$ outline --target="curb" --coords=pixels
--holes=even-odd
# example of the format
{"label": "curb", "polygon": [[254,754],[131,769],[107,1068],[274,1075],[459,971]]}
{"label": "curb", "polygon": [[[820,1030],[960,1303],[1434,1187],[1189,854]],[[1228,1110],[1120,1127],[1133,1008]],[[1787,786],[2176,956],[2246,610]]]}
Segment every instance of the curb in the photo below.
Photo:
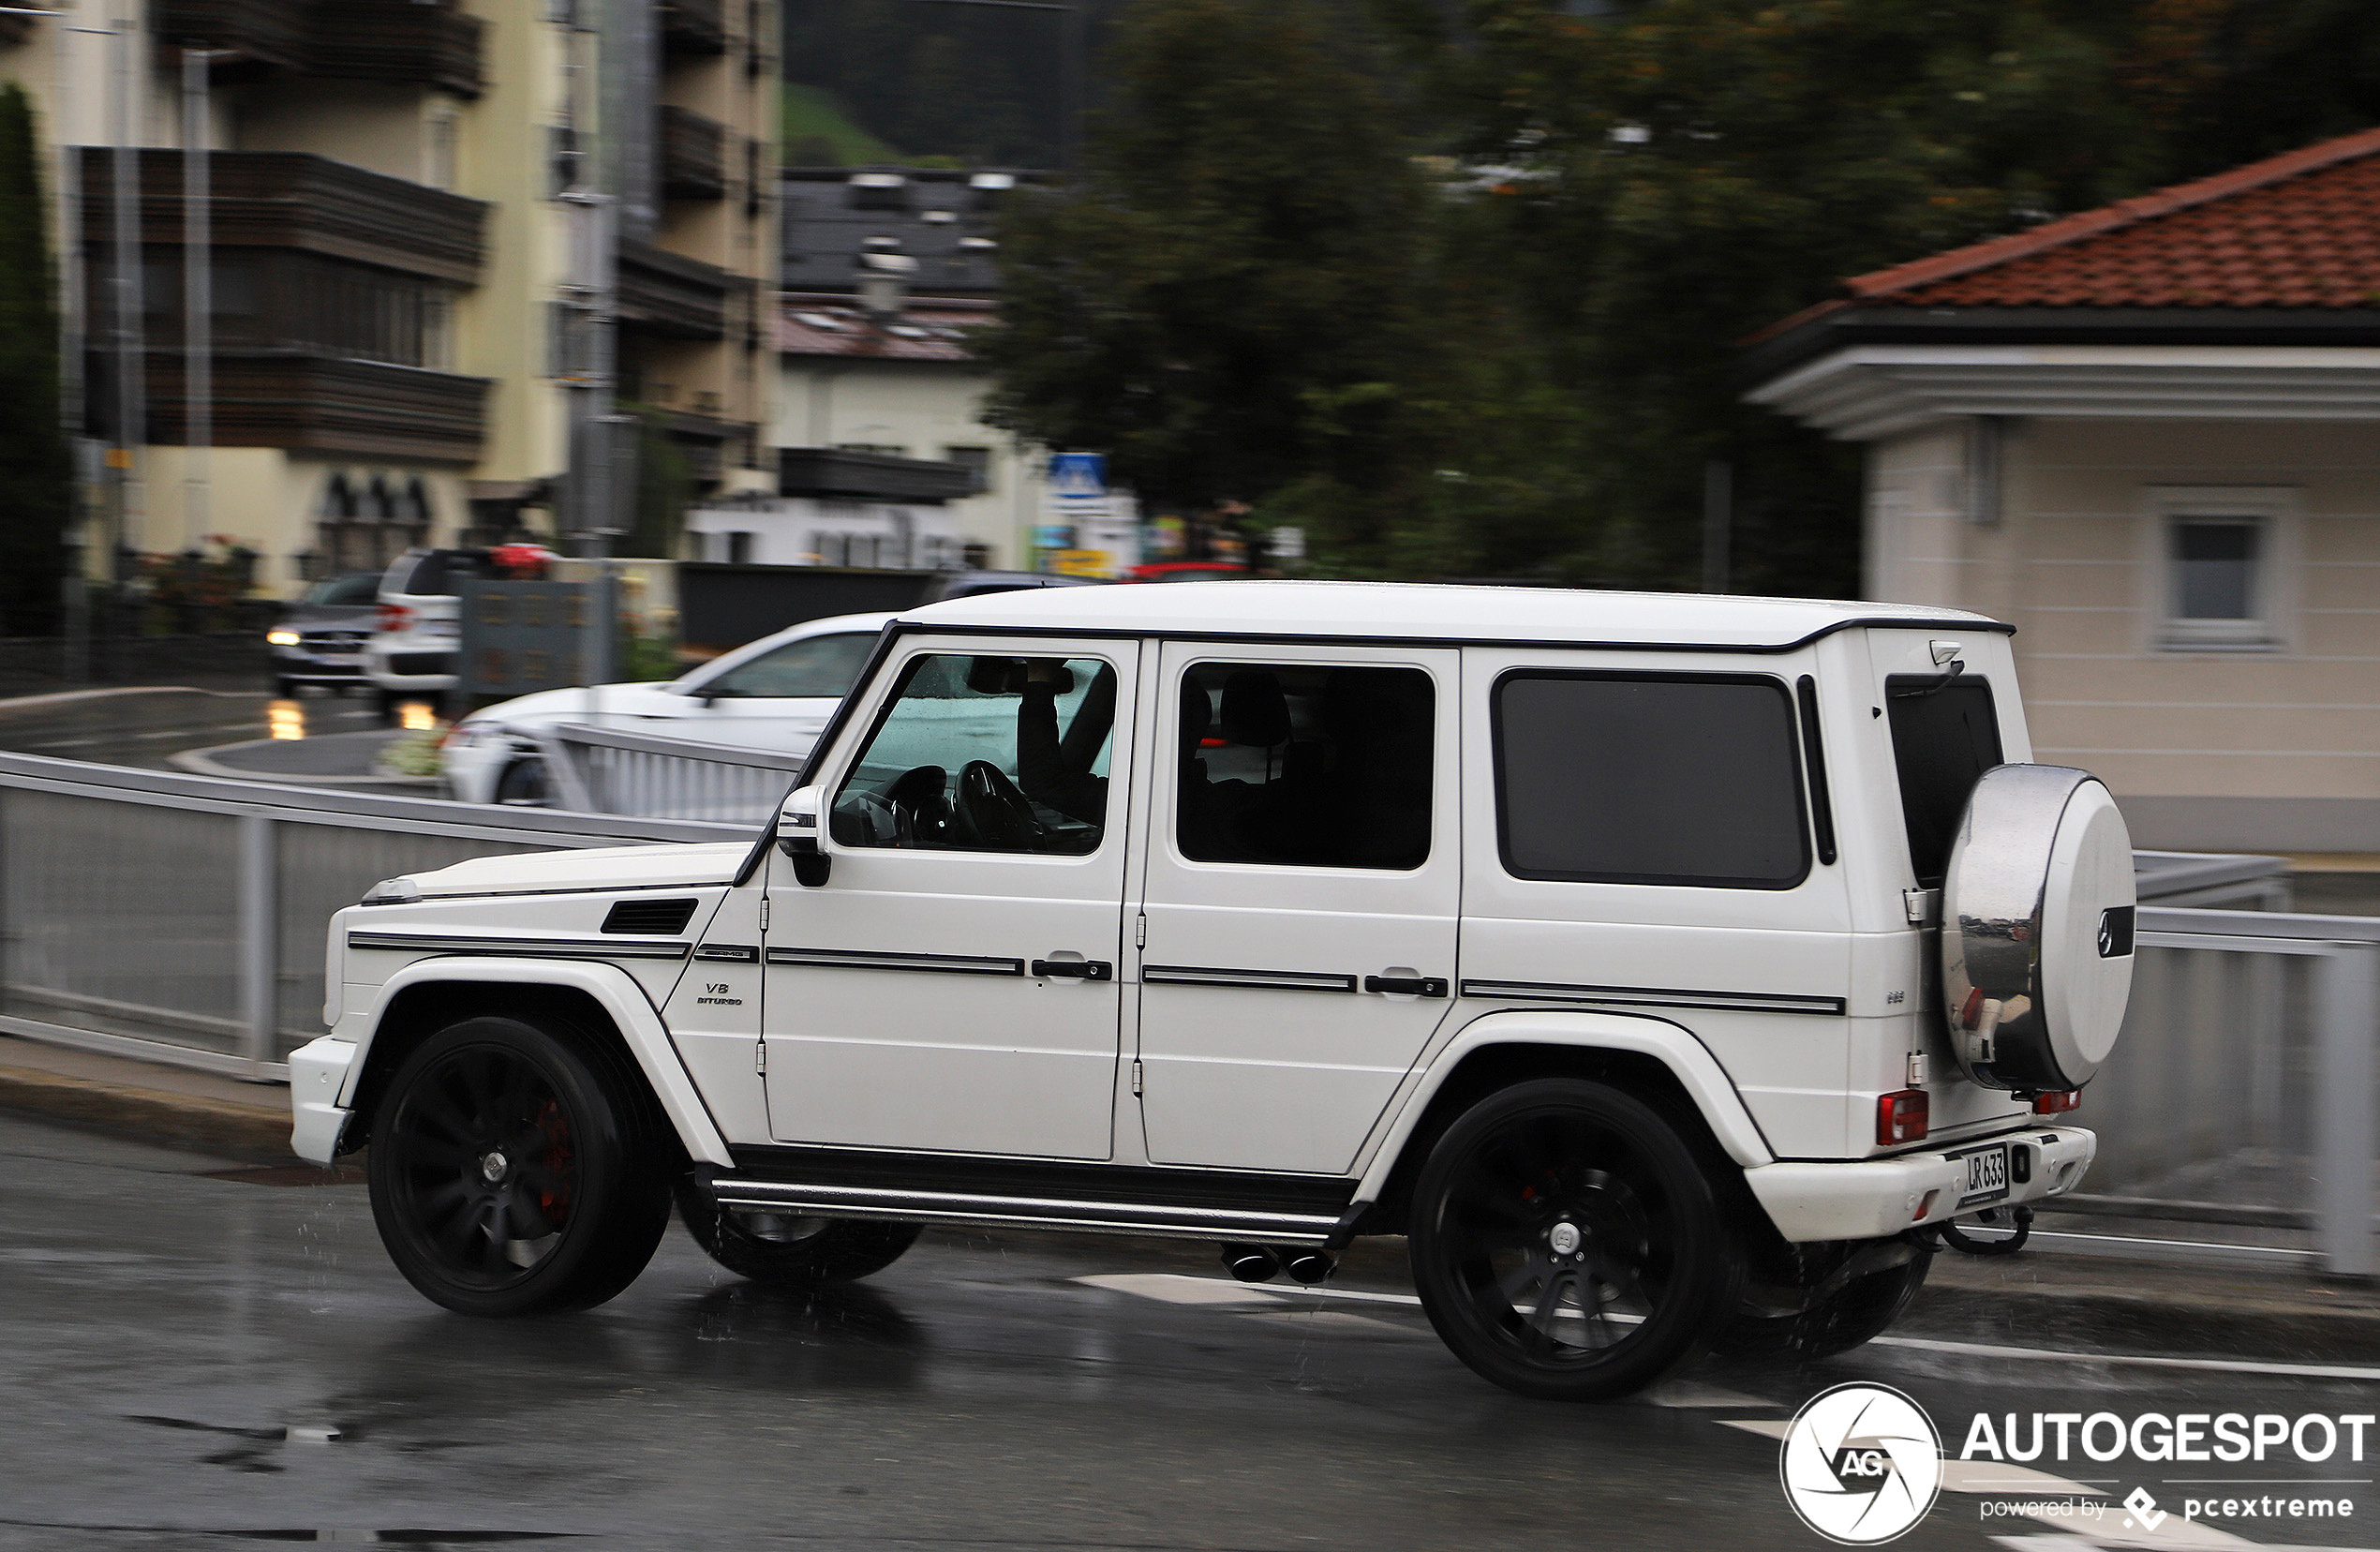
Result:
{"label": "curb", "polygon": [[214,756],[276,742],[276,739],[249,740],[201,750],[178,752],[166,755],[169,764],[191,773],[216,778],[273,784],[316,786],[394,786],[437,788],[441,779],[434,776],[360,774],[316,774],[260,771],[223,764]]}
{"label": "curb", "polygon": [[0,1067],[0,1111],[65,1124],[153,1145],[179,1147],[240,1161],[279,1164],[292,1161],[290,1117],[275,1111],[192,1096],[112,1084],[29,1068]]}
{"label": "curb", "polygon": [[0,698],[0,716],[13,715],[21,711],[38,711],[117,697],[171,694],[202,695],[219,698],[265,698],[262,692],[220,691],[189,686],[121,686]]}

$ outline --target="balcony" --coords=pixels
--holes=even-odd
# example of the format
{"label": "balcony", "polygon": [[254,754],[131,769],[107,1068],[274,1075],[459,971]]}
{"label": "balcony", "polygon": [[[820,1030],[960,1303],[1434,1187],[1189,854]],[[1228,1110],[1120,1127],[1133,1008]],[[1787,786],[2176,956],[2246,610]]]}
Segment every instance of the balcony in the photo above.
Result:
{"label": "balcony", "polygon": [[730,287],[739,283],[724,270],[631,239],[620,240],[616,273],[616,314],[621,323],[666,337],[716,340],[724,336],[726,299]]}
{"label": "balcony", "polygon": [[[289,248],[461,285],[476,284],[483,252],[484,203],[304,153],[210,152],[212,242],[217,247]],[[147,148],[139,155],[141,235],[144,245],[178,246],[183,242],[183,152]],[[102,252],[112,238],[112,153],[105,147],[85,147],[82,163],[83,242],[88,252]]]}
{"label": "balcony", "polygon": [[725,128],[719,122],[684,109],[664,105],[659,109],[660,170],[662,191],[669,199],[717,200],[725,192],[724,161]]}
{"label": "balcony", "polygon": [[[480,455],[488,380],[381,363],[279,351],[216,351],[212,366],[213,444],[219,446],[265,446],[362,458],[392,458],[469,464]],[[178,351],[152,351],[146,361],[147,441],[174,446],[186,439],[182,364]]]}
{"label": "balcony", "polygon": [[334,79],[356,79],[425,84],[469,98],[480,94],[482,22],[456,9],[454,0],[158,0],[157,38],[168,47],[203,47],[225,52],[214,68],[231,80],[282,73]]}
{"label": "balcony", "polygon": [[319,6],[314,11],[311,62],[306,72],[316,77],[421,83],[464,97],[476,97],[481,90],[482,21],[443,4],[427,4],[421,0],[342,0]]}
{"label": "balcony", "polygon": [[662,46],[667,53],[715,57],[727,50],[721,0],[662,0],[659,17]]}
{"label": "balcony", "polygon": [[160,0],[155,12],[157,41],[170,47],[201,47],[228,52],[216,65],[219,71],[252,74],[260,68],[303,73],[310,63],[312,24],[316,8],[310,0]]}
{"label": "balcony", "polygon": [[960,464],[822,447],[791,447],[779,449],[778,493],[781,496],[885,502],[937,504],[975,494],[974,471]]}

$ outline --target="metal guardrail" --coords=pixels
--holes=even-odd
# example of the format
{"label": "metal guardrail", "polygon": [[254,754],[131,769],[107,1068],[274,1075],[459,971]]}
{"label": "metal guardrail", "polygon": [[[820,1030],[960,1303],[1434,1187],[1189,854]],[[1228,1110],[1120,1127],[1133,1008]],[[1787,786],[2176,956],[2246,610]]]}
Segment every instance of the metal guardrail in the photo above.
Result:
{"label": "metal guardrail", "polygon": [[560,807],[583,813],[756,826],[773,812],[805,765],[807,757],[566,723],[530,732],[543,756],[552,792]]}
{"label": "metal guardrail", "polygon": [[325,922],[379,879],[483,856],[653,842],[749,840],[752,828],[362,795],[138,769],[19,754],[0,754],[0,1032],[251,1079],[286,1078],[285,1052],[320,1033]]}
{"label": "metal guardrail", "polygon": [[2108,1064],[2086,1092],[2080,1121],[2098,1132],[2102,1145],[2086,1197],[2061,1205],[2118,1216],[2204,1225],[2227,1231],[2219,1240],[2141,1240],[2154,1259],[2320,1266],[2340,1276],[2373,1274],[2374,1154],[2380,1151],[2380,918],[2146,906],[2139,912],[2138,962],[2124,1031]]}
{"label": "metal guardrail", "polygon": [[2292,903],[2291,871],[2287,858],[2265,856],[2135,851],[2135,888],[2141,903],[2171,907],[2219,907],[2287,912]]}

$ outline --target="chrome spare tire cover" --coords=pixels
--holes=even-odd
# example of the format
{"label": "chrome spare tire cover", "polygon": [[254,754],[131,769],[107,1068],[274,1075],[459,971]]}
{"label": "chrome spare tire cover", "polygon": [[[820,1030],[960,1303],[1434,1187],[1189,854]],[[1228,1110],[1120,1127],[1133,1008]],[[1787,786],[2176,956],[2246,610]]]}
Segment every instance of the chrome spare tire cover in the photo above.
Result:
{"label": "chrome spare tire cover", "polygon": [[2128,1002],[2134,964],[2136,897],[2129,830],[2107,788],[2085,770],[2052,766],[2005,765],[1986,772],[1971,796],[1943,879],[1942,984],[1952,1048],[1966,1077],[1987,1087],[2030,1092],[2077,1089],[2091,1080],[2113,1049]]}

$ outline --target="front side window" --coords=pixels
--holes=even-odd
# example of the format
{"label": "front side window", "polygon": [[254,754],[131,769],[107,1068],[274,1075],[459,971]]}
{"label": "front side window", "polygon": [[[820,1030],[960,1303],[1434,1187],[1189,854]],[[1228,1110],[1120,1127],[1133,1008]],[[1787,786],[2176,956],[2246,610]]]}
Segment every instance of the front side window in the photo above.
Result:
{"label": "front side window", "polygon": [[1108,773],[1118,679],[1112,664],[1092,658],[1045,659],[927,653],[909,662],[862,755],[837,794],[829,825],[835,842],[854,847],[1087,855],[1099,848],[1108,807]]}
{"label": "front side window", "polygon": [[1931,675],[1896,675],[1886,678],[1886,705],[1907,832],[1916,878],[1922,888],[1940,888],[1967,800],[1981,775],[2002,762],[2002,750],[1989,681],[1963,675],[1946,681]]}
{"label": "front side window", "polygon": [[1419,869],[1430,854],[1435,690],[1430,676],[1419,668],[1284,664],[1205,663],[1188,667],[1182,681],[1175,837],[1181,855],[1193,861],[1394,870]]}
{"label": "front side window", "polygon": [[1499,838],[1506,869],[1521,878],[1779,889],[1798,885],[1809,867],[1791,699],[1782,682],[1763,677],[1664,677],[1547,671],[1509,674],[1495,688],[1494,706]]}
{"label": "front side window", "polygon": [[840,697],[851,689],[878,638],[874,634],[855,632],[814,636],[794,640],[738,664],[692,687],[694,694],[736,698]]}

